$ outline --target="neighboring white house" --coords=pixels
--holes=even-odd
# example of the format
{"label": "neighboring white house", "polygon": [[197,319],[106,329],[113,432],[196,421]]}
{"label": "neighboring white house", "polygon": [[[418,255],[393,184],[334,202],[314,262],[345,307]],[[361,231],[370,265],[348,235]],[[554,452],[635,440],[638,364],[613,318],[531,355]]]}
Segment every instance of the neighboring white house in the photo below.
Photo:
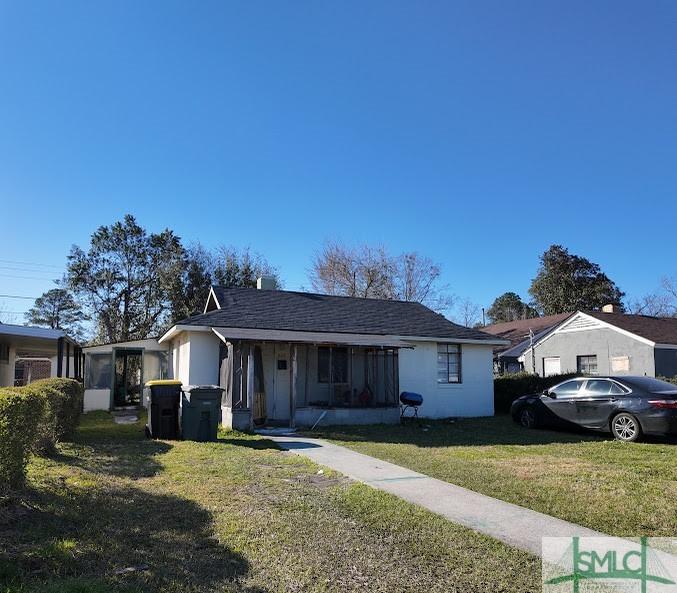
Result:
{"label": "neighboring white house", "polygon": [[423,395],[422,416],[433,418],[493,415],[492,348],[509,342],[476,330],[457,325],[420,304],[400,301],[343,297],[268,289],[265,279],[259,279],[259,289],[212,287],[204,312],[177,323],[159,339],[159,344],[169,346],[171,375],[186,384],[216,384],[224,387],[223,424],[245,429],[257,420],[271,424],[309,426],[321,419],[324,424],[397,422],[399,418],[399,392],[412,391]]}
{"label": "neighboring white house", "polygon": [[0,386],[18,386],[27,384],[37,380],[52,377],[69,377],[81,380],[84,359],[80,345],[62,330],[0,323]]}
{"label": "neighboring white house", "polygon": [[167,378],[171,371],[168,361],[168,345],[159,344],[156,338],[149,339],[90,346],[83,349],[86,361],[84,405],[85,411],[100,410],[108,410],[120,407],[142,405],[143,385],[149,380]]}

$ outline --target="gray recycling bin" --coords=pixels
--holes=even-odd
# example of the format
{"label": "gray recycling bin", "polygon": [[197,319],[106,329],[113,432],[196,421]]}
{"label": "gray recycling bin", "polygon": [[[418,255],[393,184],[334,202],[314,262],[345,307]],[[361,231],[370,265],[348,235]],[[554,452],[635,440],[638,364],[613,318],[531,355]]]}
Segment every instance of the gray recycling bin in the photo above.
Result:
{"label": "gray recycling bin", "polygon": [[182,387],[181,408],[181,425],[182,439],[187,440],[204,442],[217,440],[218,425],[221,417],[221,400],[223,388],[213,385],[195,385]]}

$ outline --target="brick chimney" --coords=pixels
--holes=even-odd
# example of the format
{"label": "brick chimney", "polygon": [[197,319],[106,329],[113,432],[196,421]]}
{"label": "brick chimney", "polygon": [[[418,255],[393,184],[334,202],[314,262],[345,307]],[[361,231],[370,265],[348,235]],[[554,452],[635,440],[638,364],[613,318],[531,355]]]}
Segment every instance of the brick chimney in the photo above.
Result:
{"label": "brick chimney", "polygon": [[602,307],[602,311],[605,313],[615,313],[619,312],[618,310],[618,306],[610,303],[611,304],[607,304]]}

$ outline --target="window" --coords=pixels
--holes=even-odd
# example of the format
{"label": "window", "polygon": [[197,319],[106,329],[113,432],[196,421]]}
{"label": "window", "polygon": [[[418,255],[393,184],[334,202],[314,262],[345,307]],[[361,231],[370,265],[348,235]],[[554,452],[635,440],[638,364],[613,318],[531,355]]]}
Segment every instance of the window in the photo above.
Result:
{"label": "window", "polygon": [[[344,347],[318,347],[318,383],[348,383],[348,350]],[[330,372],[330,359],[331,361],[331,375]]]}
{"label": "window", "polygon": [[437,380],[438,384],[446,384],[461,383],[461,346],[458,344],[438,344],[438,350],[437,357],[438,365]]}
{"label": "window", "polygon": [[110,389],[112,385],[112,356],[110,352],[105,354],[92,354],[88,355],[88,360],[85,387],[87,389]]}
{"label": "window", "polygon": [[546,377],[554,375],[557,375],[561,373],[561,362],[559,357],[544,357],[543,360],[543,375]]}
{"label": "window", "polygon": [[581,380],[571,380],[563,383],[557,386],[550,391],[558,396],[573,396],[579,393],[584,382]]}
{"label": "window", "polygon": [[144,382],[157,379],[166,379],[168,375],[168,354],[165,352],[144,351],[143,370],[143,378]]}
{"label": "window", "polygon": [[9,345],[0,343],[0,362],[3,363],[8,363],[9,361]]}
{"label": "window", "polygon": [[628,356],[618,356],[611,358],[611,370],[613,373],[620,372],[630,372],[630,362]]}
{"label": "window", "polygon": [[602,380],[594,380],[592,381],[588,381],[586,389],[587,392],[594,395],[610,395],[612,383],[610,381]]}
{"label": "window", "polygon": [[587,375],[596,375],[598,371],[597,368],[597,355],[586,355],[584,356],[577,356],[577,369],[579,373]]}

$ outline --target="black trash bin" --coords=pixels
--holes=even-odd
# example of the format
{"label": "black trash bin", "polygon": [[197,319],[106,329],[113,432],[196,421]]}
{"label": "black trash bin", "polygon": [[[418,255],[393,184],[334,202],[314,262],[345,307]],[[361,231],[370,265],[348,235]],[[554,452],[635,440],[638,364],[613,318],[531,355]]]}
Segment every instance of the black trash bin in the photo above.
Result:
{"label": "black trash bin", "polygon": [[179,438],[179,413],[181,386],[181,381],[173,380],[152,380],[145,384],[150,390],[150,397],[148,403],[148,422],[146,428],[147,435],[153,438],[170,440]]}
{"label": "black trash bin", "polygon": [[221,399],[223,388],[212,385],[203,385],[199,386],[187,386],[182,389],[181,406],[181,427],[182,439],[187,440],[204,442],[217,440],[218,425],[221,417]]}

